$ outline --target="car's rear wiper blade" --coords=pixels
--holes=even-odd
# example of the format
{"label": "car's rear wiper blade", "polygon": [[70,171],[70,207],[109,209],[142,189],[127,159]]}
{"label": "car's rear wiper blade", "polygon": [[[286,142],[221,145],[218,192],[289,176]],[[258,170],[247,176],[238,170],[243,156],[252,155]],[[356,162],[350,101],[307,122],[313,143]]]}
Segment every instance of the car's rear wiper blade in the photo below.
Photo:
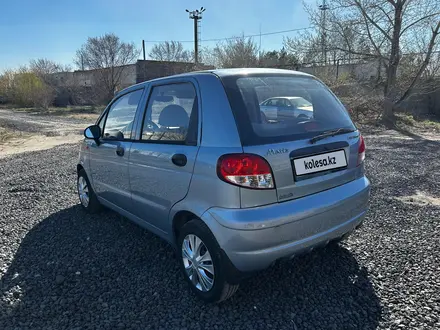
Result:
{"label": "car's rear wiper blade", "polygon": [[356,130],[345,128],[338,128],[340,129],[330,130],[332,131],[327,131],[310,139],[310,143],[315,143],[320,140],[337,135],[342,134],[350,133],[355,131]]}

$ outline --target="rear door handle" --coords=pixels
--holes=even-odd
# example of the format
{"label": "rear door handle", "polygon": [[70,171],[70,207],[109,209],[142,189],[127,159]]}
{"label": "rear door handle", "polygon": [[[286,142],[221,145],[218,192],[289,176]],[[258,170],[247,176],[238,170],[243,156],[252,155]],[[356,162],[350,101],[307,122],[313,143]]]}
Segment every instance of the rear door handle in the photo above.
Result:
{"label": "rear door handle", "polygon": [[187,157],[183,154],[174,154],[171,159],[173,163],[177,166],[182,167],[186,165],[187,163]]}
{"label": "rear door handle", "polygon": [[125,151],[124,147],[120,146],[117,146],[116,150],[116,154],[121,157],[124,156]]}

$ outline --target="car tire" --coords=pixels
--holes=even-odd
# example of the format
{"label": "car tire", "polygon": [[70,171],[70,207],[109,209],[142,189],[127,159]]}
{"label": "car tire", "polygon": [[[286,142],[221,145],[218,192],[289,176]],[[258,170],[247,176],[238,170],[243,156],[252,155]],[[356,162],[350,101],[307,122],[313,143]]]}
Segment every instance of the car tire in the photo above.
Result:
{"label": "car tire", "polygon": [[[214,236],[205,223],[197,218],[188,222],[180,229],[177,241],[177,251],[180,268],[185,279],[194,293],[205,302],[216,303],[223,301],[231,297],[237,290],[240,284],[232,284],[227,282],[225,262],[222,251]],[[194,242],[194,237],[198,238],[201,242],[199,249],[202,252],[194,252],[194,264],[185,252],[186,248],[184,244]],[[212,281],[212,286],[207,285],[203,286],[202,278],[207,279],[209,285],[209,277]],[[204,264],[202,264],[207,252],[211,259]],[[213,274],[203,268],[212,265],[213,270]],[[197,261],[197,255],[201,261],[199,264]],[[197,243],[194,244],[197,248]],[[194,276],[197,278],[195,281]],[[190,277],[191,273],[193,277]]]}
{"label": "car tire", "polygon": [[101,209],[101,205],[91,185],[86,173],[84,169],[82,169],[78,172],[77,183],[77,188],[78,196],[80,200],[80,203],[84,210],[90,213],[98,213]]}

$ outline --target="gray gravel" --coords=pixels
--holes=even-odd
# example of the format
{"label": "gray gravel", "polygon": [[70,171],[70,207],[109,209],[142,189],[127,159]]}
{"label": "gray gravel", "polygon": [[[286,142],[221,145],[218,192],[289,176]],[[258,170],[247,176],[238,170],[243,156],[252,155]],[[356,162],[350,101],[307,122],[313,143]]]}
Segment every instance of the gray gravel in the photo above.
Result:
{"label": "gray gravel", "polygon": [[440,207],[400,201],[397,197],[410,196],[419,191],[438,198],[440,194],[439,144],[422,140],[387,139],[370,137],[367,141],[367,168],[373,185],[371,208],[363,228],[340,246],[326,248],[289,262],[282,262],[243,283],[237,293],[230,300],[218,305],[205,305],[190,294],[179,272],[172,249],[158,238],[111,211],[93,216],[85,214],[78,204],[75,188],[77,146],[62,146],[49,150],[18,155],[0,160],[0,329],[94,329],[98,328],[211,329],[440,329]]}

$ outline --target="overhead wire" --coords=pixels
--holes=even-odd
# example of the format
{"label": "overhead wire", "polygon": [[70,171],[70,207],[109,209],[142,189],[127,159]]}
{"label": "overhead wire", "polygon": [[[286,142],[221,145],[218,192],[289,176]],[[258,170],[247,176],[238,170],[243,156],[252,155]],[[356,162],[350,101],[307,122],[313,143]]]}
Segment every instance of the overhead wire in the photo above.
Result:
{"label": "overhead wire", "polygon": [[[238,39],[243,38],[247,38],[263,36],[279,34],[293,32],[306,30],[315,28],[312,26],[308,26],[310,27],[299,28],[286,30],[270,32],[247,35],[230,37],[218,38],[206,39],[202,39],[201,42],[209,42],[220,41]],[[145,40],[146,43],[160,43],[168,41],[174,41],[182,43],[192,43],[195,41],[193,40]]]}

